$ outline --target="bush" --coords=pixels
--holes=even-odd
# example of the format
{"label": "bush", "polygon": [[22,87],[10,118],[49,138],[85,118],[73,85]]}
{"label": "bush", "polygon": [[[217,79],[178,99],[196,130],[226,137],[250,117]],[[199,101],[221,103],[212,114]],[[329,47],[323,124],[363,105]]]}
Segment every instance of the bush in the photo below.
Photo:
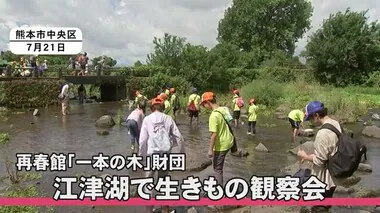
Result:
{"label": "bush", "polygon": [[[257,71],[259,73],[258,78],[261,79],[270,79],[279,82],[290,82],[295,81],[300,78],[303,78],[304,80],[312,80],[313,74],[310,70],[306,69],[295,69],[284,67],[280,67],[274,66],[276,67],[266,67],[262,68]],[[305,77],[308,77],[308,79],[305,79]]]}
{"label": "bush", "polygon": [[269,107],[276,107],[279,103],[284,94],[284,85],[281,84],[272,80],[267,79],[265,80],[255,80],[252,82],[248,84],[241,89],[241,94],[245,100],[248,100],[255,97],[257,104],[265,105]]}
{"label": "bush", "polygon": [[164,87],[168,84],[172,87],[176,88],[178,94],[180,95],[184,95],[189,90],[190,86],[190,85],[187,81],[182,78],[177,76],[173,77],[170,76],[166,74],[161,73],[157,73],[151,77],[147,77],[143,78],[139,77],[132,77],[128,82],[128,88],[131,93],[130,95],[134,96],[134,92],[138,89],[140,89],[144,95],[145,95],[150,98],[152,98],[156,96],[160,89]]}
{"label": "bush", "polygon": [[0,85],[3,96],[1,102],[8,107],[13,107],[17,108],[24,107],[43,107],[54,104],[58,104],[58,99],[57,97],[60,91],[61,87],[64,83],[64,81],[58,80],[47,80],[37,79],[39,80],[31,79],[25,80],[15,80],[7,82],[4,82]]}

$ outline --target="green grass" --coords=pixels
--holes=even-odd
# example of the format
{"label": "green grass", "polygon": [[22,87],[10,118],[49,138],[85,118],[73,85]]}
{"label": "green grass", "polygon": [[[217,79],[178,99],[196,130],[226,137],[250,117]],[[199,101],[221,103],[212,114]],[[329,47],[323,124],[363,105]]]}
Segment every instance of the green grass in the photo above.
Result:
{"label": "green grass", "polygon": [[0,144],[7,144],[9,142],[10,138],[8,133],[0,133]]}
{"label": "green grass", "polygon": [[355,122],[361,116],[367,113],[368,109],[371,108],[380,106],[380,97],[379,95],[380,89],[365,87],[355,87],[335,88],[331,86],[324,86],[314,82],[307,82],[300,80],[289,83],[280,83],[266,79],[256,80],[242,88],[241,93],[245,100],[253,97],[257,100],[258,104],[262,104],[273,110],[274,109],[278,108],[285,113],[292,109],[299,109],[303,110],[308,102],[315,100],[322,101],[328,109],[329,113],[333,115],[342,121],[349,122]]}
{"label": "green grass", "polygon": [[[37,197],[39,193],[36,187],[32,185],[25,187],[19,187],[17,186],[12,189],[5,194],[6,197]],[[0,213],[21,213],[19,212],[28,213],[38,213],[40,212],[40,208],[32,206],[4,206],[0,207]]]}

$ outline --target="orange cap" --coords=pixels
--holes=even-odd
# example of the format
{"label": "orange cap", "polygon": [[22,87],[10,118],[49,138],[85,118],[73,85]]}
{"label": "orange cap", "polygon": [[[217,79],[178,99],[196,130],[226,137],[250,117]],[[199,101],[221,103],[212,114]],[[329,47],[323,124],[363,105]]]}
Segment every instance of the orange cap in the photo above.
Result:
{"label": "orange cap", "polygon": [[163,93],[158,97],[163,100],[167,100],[168,96],[164,93]]}
{"label": "orange cap", "polygon": [[177,92],[176,91],[176,89],[174,88],[170,88],[170,92],[173,93]]}
{"label": "orange cap", "polygon": [[249,100],[249,104],[253,104],[257,101],[253,98]]}
{"label": "orange cap", "polygon": [[214,100],[215,98],[215,96],[213,92],[205,92],[204,94],[203,92],[201,99],[201,103],[199,104],[203,105],[205,103],[203,102]]}
{"label": "orange cap", "polygon": [[153,105],[157,104],[162,105],[163,104],[163,100],[160,98],[155,98],[151,100],[151,105]]}

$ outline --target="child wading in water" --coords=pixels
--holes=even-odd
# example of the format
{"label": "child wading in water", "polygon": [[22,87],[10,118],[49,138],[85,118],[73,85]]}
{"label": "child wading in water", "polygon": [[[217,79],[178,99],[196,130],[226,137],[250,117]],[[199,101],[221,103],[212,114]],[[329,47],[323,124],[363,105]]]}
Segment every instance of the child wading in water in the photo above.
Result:
{"label": "child wading in water", "polygon": [[255,105],[256,103],[255,99],[250,99],[249,102],[249,106],[250,104],[248,111],[248,129],[247,134],[250,135],[255,135],[256,133],[256,127],[257,111],[258,107]]}

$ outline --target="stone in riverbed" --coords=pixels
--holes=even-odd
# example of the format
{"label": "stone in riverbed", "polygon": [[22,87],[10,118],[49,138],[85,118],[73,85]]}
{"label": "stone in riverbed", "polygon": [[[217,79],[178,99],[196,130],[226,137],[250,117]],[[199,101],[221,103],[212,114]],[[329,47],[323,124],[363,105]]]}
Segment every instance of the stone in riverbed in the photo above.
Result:
{"label": "stone in riverbed", "polygon": [[239,149],[236,153],[231,153],[232,156],[239,157],[245,157],[249,155],[249,153],[247,151]]}
{"label": "stone in riverbed", "polygon": [[38,109],[34,109],[33,116],[38,116],[39,114],[39,110]]}
{"label": "stone in riverbed", "polygon": [[340,185],[341,185],[347,188],[355,185],[359,182],[361,181],[361,177],[356,176],[352,176],[348,178],[343,181]]}
{"label": "stone in riverbed", "polygon": [[105,128],[109,128],[114,126],[115,124],[114,120],[113,120],[112,116],[108,115],[103,115],[105,116],[102,116],[97,120],[95,125],[98,127]]}
{"label": "stone in riverbed", "polygon": [[375,198],[380,197],[380,190],[375,190],[363,188],[363,189],[358,190],[355,194],[354,197],[359,198]]}
{"label": "stone in riverbed", "polygon": [[275,118],[282,120],[286,120],[288,118],[287,115],[286,115],[281,112],[275,112],[274,114]]}
{"label": "stone in riverbed", "polygon": [[380,128],[376,126],[367,126],[363,129],[362,134],[369,137],[377,138],[380,138]]}
{"label": "stone in riverbed", "polygon": [[356,191],[352,188],[346,188],[342,186],[337,186],[336,190],[335,188],[335,193],[340,194],[351,194],[355,192]]}
{"label": "stone in riverbed", "polygon": [[372,166],[368,164],[360,163],[358,169],[357,169],[358,171],[371,173],[372,171]]}
{"label": "stone in riverbed", "polygon": [[96,131],[97,135],[103,136],[108,135],[109,135],[109,132],[105,130],[98,130]]}
{"label": "stone in riverbed", "polygon": [[299,136],[307,137],[311,137],[314,136],[314,130],[312,129],[303,129],[299,130]]}
{"label": "stone in riverbed", "polygon": [[198,211],[193,207],[189,209],[188,208],[187,213],[197,213]]}
{"label": "stone in riverbed", "polygon": [[212,164],[212,160],[206,155],[198,154],[193,151],[189,153],[186,153],[186,171],[191,172],[197,171],[201,171],[205,169]]}
{"label": "stone in riverbed", "polygon": [[288,151],[292,154],[297,156],[298,150],[300,150],[300,149],[304,151],[308,154],[312,154],[314,151],[314,141],[308,141]]}
{"label": "stone in riverbed", "polygon": [[375,120],[380,120],[380,115],[376,113],[372,115],[372,119]]}
{"label": "stone in riverbed", "polygon": [[258,151],[265,152],[269,152],[269,151],[266,147],[266,146],[261,143],[260,143],[256,146],[255,150]]}

